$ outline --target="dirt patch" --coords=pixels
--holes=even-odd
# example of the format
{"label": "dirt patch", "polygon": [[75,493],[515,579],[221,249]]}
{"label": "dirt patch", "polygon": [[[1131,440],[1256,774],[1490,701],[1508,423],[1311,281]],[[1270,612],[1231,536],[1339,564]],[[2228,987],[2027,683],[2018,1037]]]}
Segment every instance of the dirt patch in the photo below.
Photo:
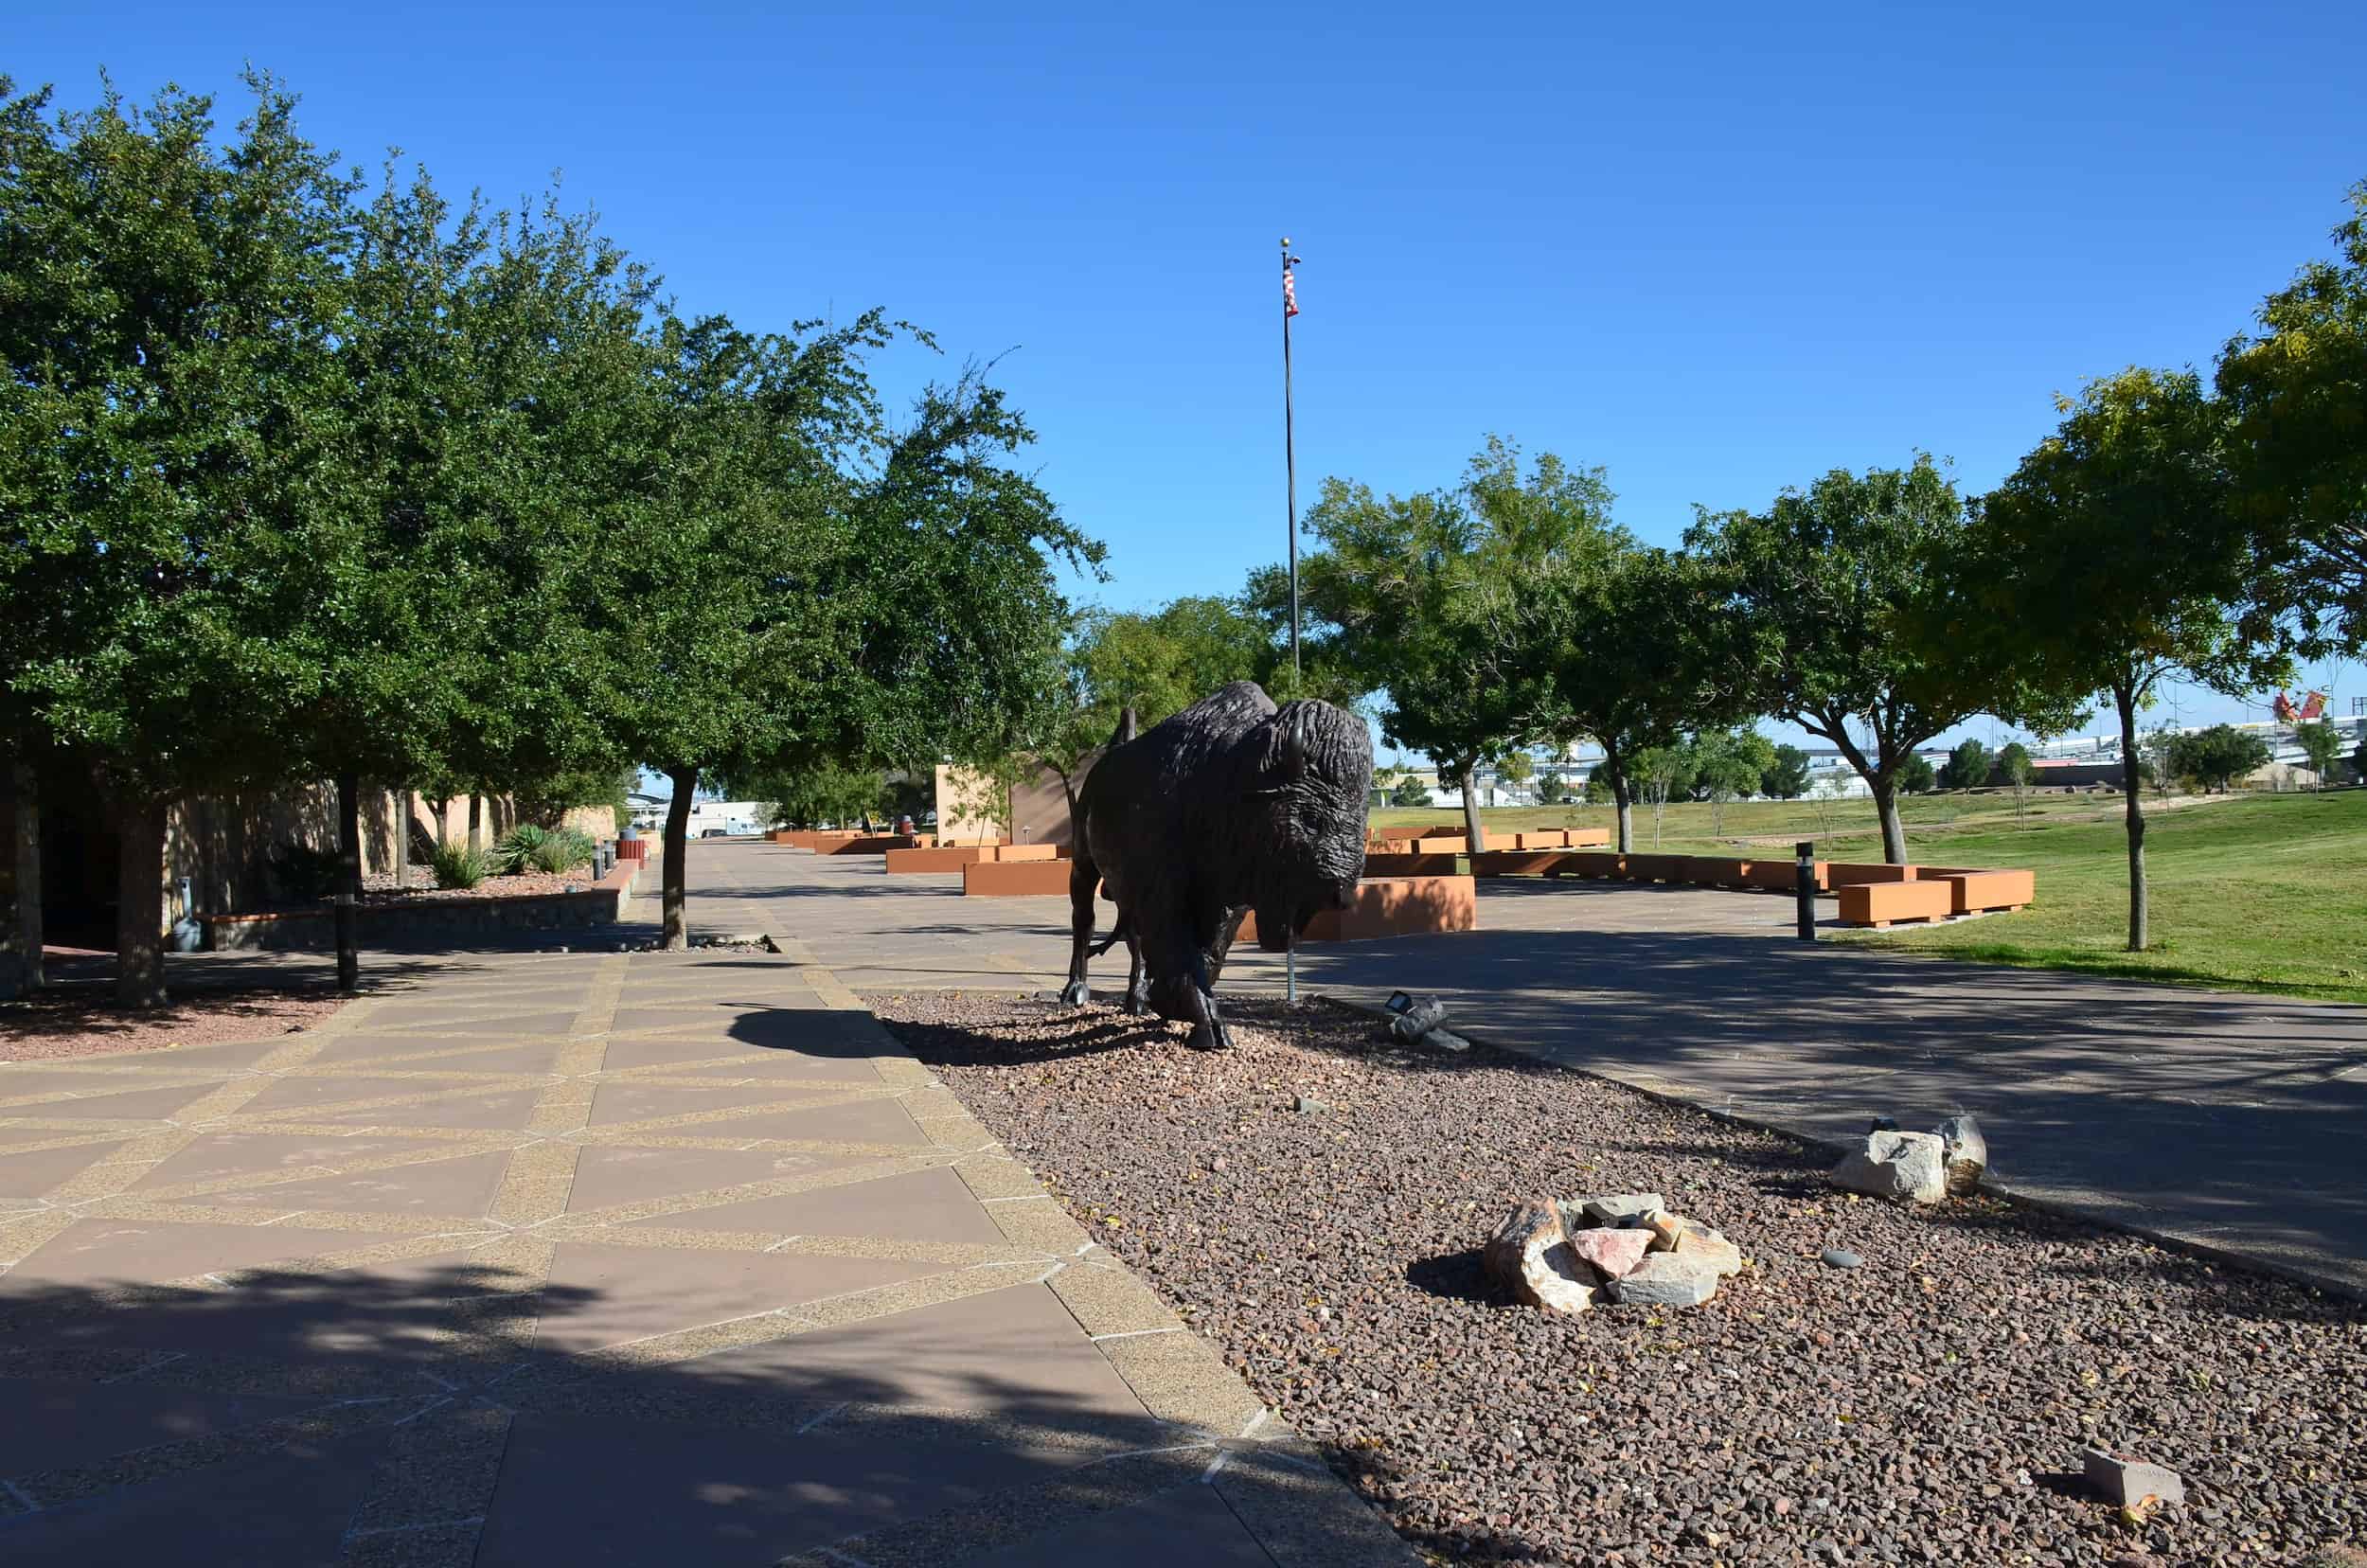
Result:
{"label": "dirt patch", "polygon": [[169,1005],[158,1009],[128,1010],[118,1007],[105,989],[84,986],[45,990],[26,999],[0,1004],[0,1060],[52,1060],[134,1051],[226,1043],[287,1033],[319,1025],[348,1000],[325,985],[314,987],[249,987],[202,990],[173,997]]}
{"label": "dirt patch", "polygon": [[[1913,1212],[1832,1191],[1821,1152],[1486,1046],[1451,1059],[1383,1049],[1377,1025],[1328,1009],[1231,1004],[1237,1050],[1196,1055],[1177,1033],[1101,1007],[1070,1011],[999,995],[873,996],[877,1012],[1108,1246],[1144,1274],[1417,1546],[1442,1561],[2106,1564],[2140,1553],[2167,1563],[2300,1561],[2323,1545],[2367,1541],[2367,1310],[2076,1223],[1975,1198]],[[1652,1190],[1736,1240],[1752,1263],[1707,1305],[1680,1312],[1617,1308],[1566,1319],[1509,1304],[1481,1274],[1480,1243],[1518,1198]],[[2189,1502],[2133,1526],[2077,1483],[2081,1448],[2096,1442],[2171,1467],[2184,1475]],[[1827,1248],[1848,1249],[1862,1267],[1826,1265]],[[2010,1157],[2012,1129],[1990,1128],[1994,1147]]]}

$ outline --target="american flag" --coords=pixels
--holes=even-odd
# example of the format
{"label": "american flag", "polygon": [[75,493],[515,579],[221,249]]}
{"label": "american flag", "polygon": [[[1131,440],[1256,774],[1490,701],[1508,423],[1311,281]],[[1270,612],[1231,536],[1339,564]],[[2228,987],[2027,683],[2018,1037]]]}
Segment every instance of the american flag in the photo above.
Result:
{"label": "american flag", "polygon": [[1295,298],[1294,276],[1290,269],[1302,259],[1294,256],[1286,257],[1283,269],[1283,296],[1286,319],[1299,314],[1300,311]]}

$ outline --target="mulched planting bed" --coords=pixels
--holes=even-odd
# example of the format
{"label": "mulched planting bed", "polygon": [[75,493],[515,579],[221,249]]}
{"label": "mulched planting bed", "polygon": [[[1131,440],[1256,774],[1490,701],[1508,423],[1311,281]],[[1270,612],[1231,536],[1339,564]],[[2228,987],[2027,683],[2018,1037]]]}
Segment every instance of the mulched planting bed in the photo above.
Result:
{"label": "mulched planting bed", "polygon": [[111,982],[101,986],[61,987],[0,1005],[0,1062],[54,1060],[169,1047],[189,1047],[252,1040],[318,1025],[347,1001],[324,983],[296,987],[263,986],[187,990],[158,1009],[122,1009],[113,1002]]}
{"label": "mulched planting bed", "polygon": [[[1455,1057],[1389,1048],[1378,1025],[1332,1008],[1233,1004],[1234,1053],[1191,1053],[1178,1029],[998,994],[871,996],[877,1012],[1109,1247],[1145,1275],[1421,1550],[1440,1561],[2051,1564],[2295,1562],[2367,1535],[2367,1308],[1984,1198],[1913,1212],[1831,1190],[1825,1152],[1485,1046]],[[1752,1265],[1696,1310],[1610,1308],[1569,1319],[1513,1305],[1482,1277],[1478,1248],[1519,1197],[1648,1190],[1737,1241]],[[2079,1485],[2080,1450],[2091,1442],[2171,1467],[2185,1478],[2189,1501],[2133,1526]],[[1990,1125],[1992,1153],[2010,1168],[2015,1129]],[[1819,1261],[1829,1246],[1862,1256],[1856,1271]]]}

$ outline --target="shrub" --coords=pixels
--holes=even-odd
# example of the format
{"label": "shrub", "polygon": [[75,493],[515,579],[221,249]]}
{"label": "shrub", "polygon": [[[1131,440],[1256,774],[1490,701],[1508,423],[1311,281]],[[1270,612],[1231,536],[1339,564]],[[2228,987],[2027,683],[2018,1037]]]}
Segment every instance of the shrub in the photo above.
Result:
{"label": "shrub", "polygon": [[561,874],[589,863],[593,856],[595,846],[589,836],[573,829],[562,829],[545,834],[528,853],[528,860],[534,867],[546,873]]}
{"label": "shrub", "polygon": [[469,889],[476,887],[491,871],[491,856],[462,841],[436,847],[431,862],[437,887],[447,889]]}
{"label": "shrub", "polygon": [[336,851],[316,848],[294,840],[278,845],[269,852],[269,869],[283,897],[293,900],[310,901],[327,899],[334,893],[340,872],[340,857]]}
{"label": "shrub", "polygon": [[518,875],[533,864],[536,853],[552,836],[551,831],[533,824],[520,824],[503,835],[493,846],[492,861],[501,875]]}

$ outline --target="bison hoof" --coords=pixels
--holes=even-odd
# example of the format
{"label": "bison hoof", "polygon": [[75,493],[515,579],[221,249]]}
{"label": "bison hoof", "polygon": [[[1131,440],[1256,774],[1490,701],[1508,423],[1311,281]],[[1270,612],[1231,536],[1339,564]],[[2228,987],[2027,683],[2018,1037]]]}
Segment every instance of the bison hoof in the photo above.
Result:
{"label": "bison hoof", "polygon": [[1130,990],[1127,994],[1123,1006],[1125,1013],[1139,1016],[1151,1012],[1151,1006],[1148,987]]}
{"label": "bison hoof", "polygon": [[1229,1033],[1221,1023],[1209,1023],[1196,1025],[1186,1042],[1192,1049],[1205,1051],[1224,1051],[1234,1048]]}
{"label": "bison hoof", "polygon": [[1092,1000],[1092,992],[1086,981],[1078,979],[1070,981],[1059,993],[1060,1002],[1067,1006],[1075,1007],[1088,1005]]}

